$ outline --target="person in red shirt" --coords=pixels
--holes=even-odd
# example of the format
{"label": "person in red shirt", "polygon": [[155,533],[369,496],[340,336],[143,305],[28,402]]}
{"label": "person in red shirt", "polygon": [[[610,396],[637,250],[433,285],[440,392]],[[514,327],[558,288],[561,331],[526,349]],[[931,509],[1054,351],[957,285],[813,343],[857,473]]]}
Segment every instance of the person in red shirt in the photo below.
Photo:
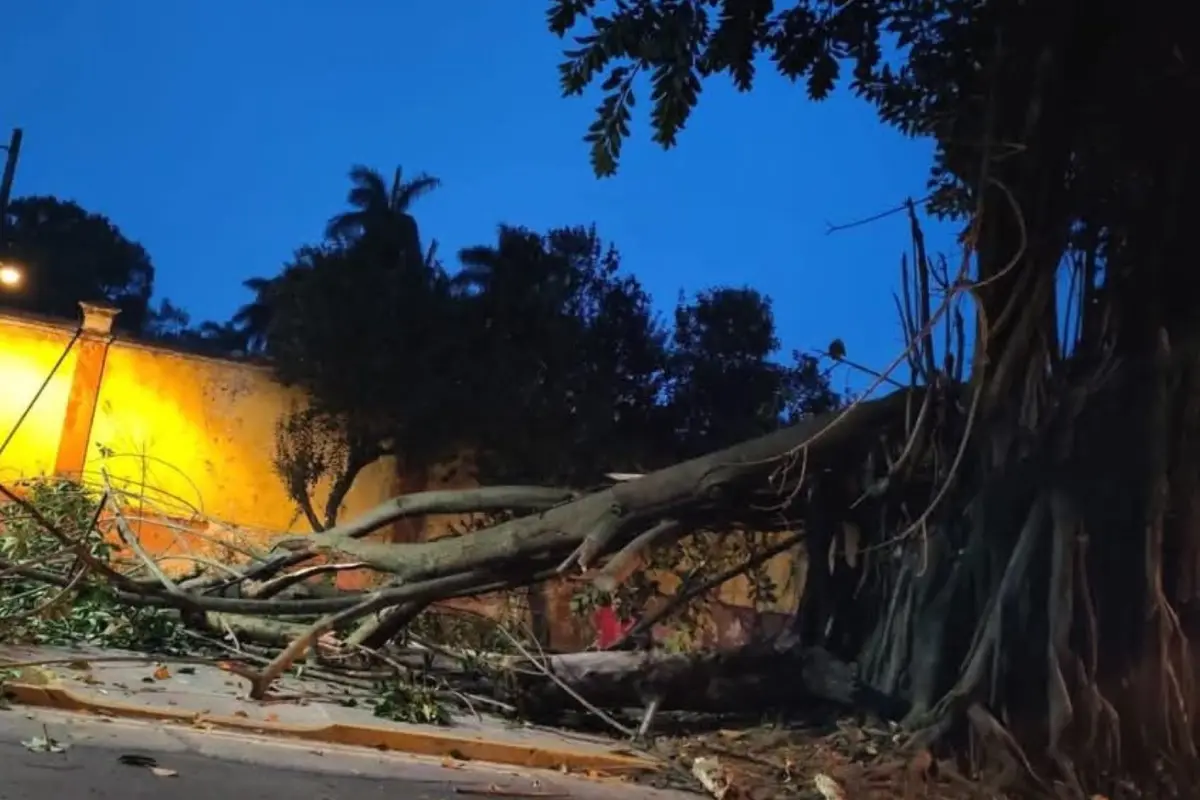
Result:
{"label": "person in red shirt", "polygon": [[634,624],[634,620],[622,621],[618,612],[618,601],[614,598],[610,604],[598,606],[593,613],[593,622],[596,632],[595,646],[602,650],[607,649],[621,640]]}

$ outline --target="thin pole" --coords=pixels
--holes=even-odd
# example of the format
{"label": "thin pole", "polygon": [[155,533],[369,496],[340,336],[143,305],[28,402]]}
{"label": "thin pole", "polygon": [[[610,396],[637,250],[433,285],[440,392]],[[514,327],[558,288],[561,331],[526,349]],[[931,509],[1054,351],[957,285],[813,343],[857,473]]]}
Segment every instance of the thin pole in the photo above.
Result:
{"label": "thin pole", "polygon": [[7,212],[9,203],[23,136],[22,128],[13,128],[9,144],[6,148],[7,154],[4,170],[0,182],[0,248],[5,243],[4,235],[7,224]]}

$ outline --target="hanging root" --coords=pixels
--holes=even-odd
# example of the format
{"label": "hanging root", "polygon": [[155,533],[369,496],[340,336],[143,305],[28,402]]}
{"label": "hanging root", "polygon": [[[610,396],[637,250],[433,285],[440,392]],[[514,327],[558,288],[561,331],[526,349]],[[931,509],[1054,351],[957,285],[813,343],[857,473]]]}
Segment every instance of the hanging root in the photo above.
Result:
{"label": "hanging root", "polygon": [[[1170,343],[1165,331],[1161,330],[1155,360],[1155,372],[1148,427],[1151,470],[1146,517],[1144,562],[1146,594],[1145,601],[1147,621],[1152,627],[1153,652],[1147,653],[1146,669],[1154,671],[1154,676],[1144,675],[1157,689],[1156,701],[1153,706],[1161,711],[1162,719],[1152,721],[1160,729],[1162,742],[1153,741],[1154,736],[1147,736],[1143,744],[1149,753],[1156,747],[1180,763],[1197,764],[1197,755],[1192,720],[1196,699],[1187,638],[1163,588],[1163,552],[1164,532],[1170,495],[1170,469],[1169,446],[1171,431],[1171,384]],[[1183,780],[1190,780],[1196,777],[1183,775]]]}

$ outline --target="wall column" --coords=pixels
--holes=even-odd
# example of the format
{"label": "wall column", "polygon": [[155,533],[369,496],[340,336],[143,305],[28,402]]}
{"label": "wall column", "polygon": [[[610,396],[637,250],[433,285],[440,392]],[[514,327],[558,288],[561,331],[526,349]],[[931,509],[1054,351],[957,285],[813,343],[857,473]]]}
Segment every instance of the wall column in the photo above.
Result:
{"label": "wall column", "polygon": [[76,362],[69,391],[67,406],[55,462],[55,474],[65,477],[79,477],[83,472],[87,458],[92,426],[109,346],[113,338],[112,331],[113,321],[120,310],[110,307],[80,302],[82,313],[81,334],[77,345]]}

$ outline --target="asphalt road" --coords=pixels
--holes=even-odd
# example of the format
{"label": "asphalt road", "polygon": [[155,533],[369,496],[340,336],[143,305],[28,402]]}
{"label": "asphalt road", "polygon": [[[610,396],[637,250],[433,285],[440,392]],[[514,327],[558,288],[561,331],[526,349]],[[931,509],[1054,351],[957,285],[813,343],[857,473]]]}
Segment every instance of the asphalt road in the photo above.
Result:
{"label": "asphalt road", "polygon": [[[471,797],[543,798],[547,800],[672,800],[689,796],[620,784],[593,782],[553,773],[538,773],[480,764],[448,764],[399,754],[208,731],[179,726],[106,719],[51,711],[16,708],[0,711],[0,800],[210,800],[213,796],[226,800],[362,800],[385,797],[391,800],[466,800]],[[49,738],[63,752],[49,752],[41,745]]]}
{"label": "asphalt road", "polygon": [[426,798],[430,800],[462,799],[453,786],[441,786],[398,778],[383,780],[368,777],[315,773],[258,764],[239,763],[184,753],[155,757],[159,764],[177,772],[177,777],[158,777],[147,767],[121,764],[115,751],[104,747],[75,746],[63,754],[32,754],[20,743],[0,743],[0,797],[4,800],[32,800],[100,798],[131,800],[211,800],[214,796],[228,800],[310,799],[333,800],[340,798]]}

